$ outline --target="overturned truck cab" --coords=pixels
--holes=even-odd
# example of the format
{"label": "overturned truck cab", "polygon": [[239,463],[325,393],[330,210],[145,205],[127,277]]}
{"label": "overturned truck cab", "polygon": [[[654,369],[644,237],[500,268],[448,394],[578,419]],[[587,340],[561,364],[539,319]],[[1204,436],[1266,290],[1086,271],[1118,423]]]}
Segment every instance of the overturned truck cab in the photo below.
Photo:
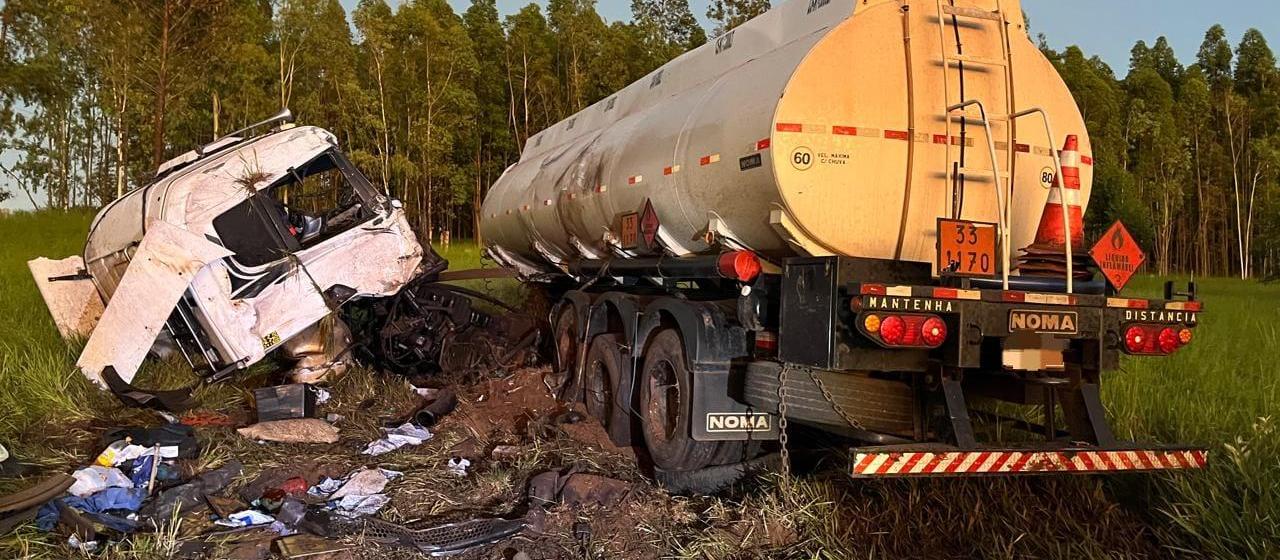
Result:
{"label": "overturned truck cab", "polygon": [[394,296],[413,280],[441,271],[446,263],[419,243],[399,203],[376,189],[341,152],[332,133],[312,126],[293,126],[287,111],[254,126],[271,128],[257,137],[235,133],[162,164],[155,179],[103,207],[91,224],[83,255],[58,260],[36,259],[28,265],[63,337],[88,338],[77,367],[94,383],[125,394],[147,353],[176,348],[207,381],[222,379],[278,350],[295,361],[293,379],[313,383],[349,368],[352,337],[338,311],[349,300]]}

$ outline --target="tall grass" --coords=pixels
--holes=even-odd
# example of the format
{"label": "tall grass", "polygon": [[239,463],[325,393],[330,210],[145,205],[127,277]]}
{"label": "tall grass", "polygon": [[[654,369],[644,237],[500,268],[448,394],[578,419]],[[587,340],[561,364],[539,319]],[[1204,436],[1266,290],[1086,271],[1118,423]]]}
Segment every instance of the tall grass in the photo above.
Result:
{"label": "tall grass", "polygon": [[[85,405],[98,403],[102,400],[73,368],[81,344],[64,342],[59,336],[30,275],[25,261],[40,256],[60,258],[81,253],[91,214],[83,211],[68,212],[19,213],[0,218],[0,358],[0,441],[15,447],[12,442],[43,427],[84,420],[90,408]],[[22,455],[24,450],[20,448],[14,451]]]}
{"label": "tall grass", "polygon": [[[1128,489],[1147,498],[1182,545],[1220,557],[1258,557],[1280,554],[1280,393],[1280,285],[1207,278],[1197,282],[1206,308],[1192,343],[1169,358],[1133,358],[1124,360],[1122,370],[1109,375],[1103,382],[1104,398],[1119,437],[1203,445],[1211,450],[1208,468],[1202,473],[1169,477],[1163,483]],[[1159,285],[1151,278],[1142,278],[1133,292],[1150,296],[1158,295]]]}

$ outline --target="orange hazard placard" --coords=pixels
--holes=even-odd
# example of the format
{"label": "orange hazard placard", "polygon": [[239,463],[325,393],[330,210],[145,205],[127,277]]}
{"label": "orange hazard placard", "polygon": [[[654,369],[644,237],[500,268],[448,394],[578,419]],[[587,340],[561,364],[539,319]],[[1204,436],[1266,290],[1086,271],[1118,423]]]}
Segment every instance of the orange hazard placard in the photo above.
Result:
{"label": "orange hazard placard", "polygon": [[639,236],[639,214],[635,212],[631,212],[620,215],[620,236],[619,243],[622,248],[627,249],[633,249],[637,247]]}
{"label": "orange hazard placard", "polygon": [[1124,287],[1145,260],[1145,255],[1137,243],[1121,222],[1117,221],[1100,239],[1090,251],[1090,255],[1108,280],[1118,292]]}
{"label": "orange hazard placard", "polygon": [[996,254],[997,225],[991,223],[944,219],[939,219],[937,228],[938,240],[937,269],[941,275],[978,277],[990,277],[996,274],[998,268]]}

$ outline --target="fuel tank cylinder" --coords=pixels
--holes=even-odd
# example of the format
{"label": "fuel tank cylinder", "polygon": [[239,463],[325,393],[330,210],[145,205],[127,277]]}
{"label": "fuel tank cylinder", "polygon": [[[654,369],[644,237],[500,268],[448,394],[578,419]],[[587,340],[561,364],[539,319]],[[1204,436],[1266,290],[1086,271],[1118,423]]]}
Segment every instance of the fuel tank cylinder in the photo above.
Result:
{"label": "fuel tank cylinder", "polygon": [[518,162],[506,170],[484,198],[481,221],[482,239],[499,260],[528,272],[565,273],[574,260],[632,256],[639,252],[686,255],[746,248],[772,260],[797,255],[837,255],[934,262],[939,217],[998,223],[1001,189],[1009,194],[1011,248],[1031,244],[1055,178],[1053,154],[1071,134],[1078,138],[1081,207],[1087,205],[1093,174],[1090,143],[1080,112],[1055,68],[1028,39],[1018,0],[785,0],[766,13],[673,60],[635,83],[529,138]]}

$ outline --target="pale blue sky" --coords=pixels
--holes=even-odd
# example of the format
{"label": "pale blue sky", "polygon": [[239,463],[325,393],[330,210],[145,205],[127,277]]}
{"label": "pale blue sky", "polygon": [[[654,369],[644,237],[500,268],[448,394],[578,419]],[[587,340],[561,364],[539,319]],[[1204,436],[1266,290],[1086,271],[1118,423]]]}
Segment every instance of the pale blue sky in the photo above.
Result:
{"label": "pale blue sky", "polygon": [[[1256,26],[1275,46],[1280,44],[1280,0],[1222,0],[1216,3],[1199,0],[1024,0],[1022,4],[1032,23],[1033,33],[1044,33],[1054,49],[1077,43],[1087,54],[1099,54],[1122,78],[1127,70],[1130,48],[1141,38],[1150,44],[1161,35],[1167,36],[1180,59],[1185,63],[1193,61],[1206,30],[1214,23],[1223,23],[1234,45],[1245,30]],[[630,0],[597,0],[598,11],[610,21],[630,18]],[[497,0],[500,13],[507,14],[516,11],[531,0]],[[709,0],[690,0],[692,10],[708,29],[705,14]],[[470,5],[470,0],[449,0],[456,10],[463,11]],[[357,0],[342,0],[347,6],[354,6]]]}

